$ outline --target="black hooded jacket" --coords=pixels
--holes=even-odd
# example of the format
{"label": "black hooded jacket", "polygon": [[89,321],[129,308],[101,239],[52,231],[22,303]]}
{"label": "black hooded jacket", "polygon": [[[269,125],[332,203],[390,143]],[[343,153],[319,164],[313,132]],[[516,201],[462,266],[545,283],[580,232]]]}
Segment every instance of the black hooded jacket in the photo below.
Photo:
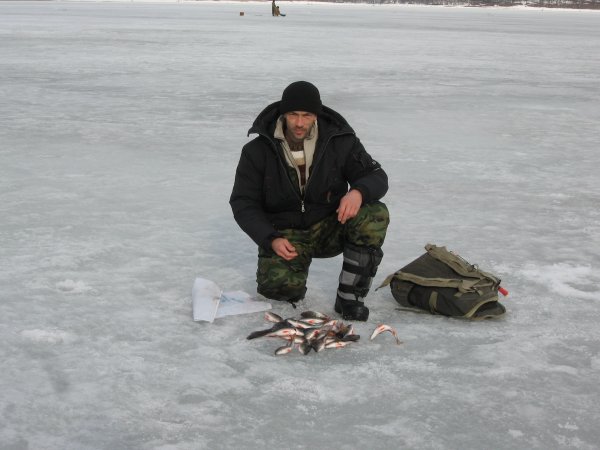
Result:
{"label": "black hooded jacket", "polygon": [[287,163],[280,143],[273,135],[280,114],[278,101],[263,109],[247,133],[259,135],[243,147],[230,200],[235,220],[245,233],[249,235],[257,245],[269,250],[271,242],[275,237],[282,236],[278,231],[289,228],[305,229],[333,213],[338,207],[341,199],[349,190],[348,186],[361,192],[364,204],[376,201],[384,196],[388,188],[387,175],[378,163],[368,154],[350,126],[340,114],[324,105],[318,117],[318,137],[309,178],[303,196],[290,177]]}

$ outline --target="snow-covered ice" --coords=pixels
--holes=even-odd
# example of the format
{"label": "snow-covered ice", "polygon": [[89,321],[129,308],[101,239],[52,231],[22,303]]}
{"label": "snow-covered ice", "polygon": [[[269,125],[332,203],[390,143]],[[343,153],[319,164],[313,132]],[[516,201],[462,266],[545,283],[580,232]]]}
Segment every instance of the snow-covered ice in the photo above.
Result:
{"label": "snow-covered ice", "polygon": [[[597,448],[600,441],[600,175],[600,16],[598,12],[280,3],[285,18],[271,18],[269,3],[136,3],[0,2],[0,449],[79,449],[359,448],[498,449]],[[303,356],[299,353],[276,357],[274,340],[245,341],[247,333],[265,326],[261,313],[217,319],[213,324],[192,321],[191,288],[196,276],[212,279],[225,290],[255,291],[256,248],[234,223],[227,203],[239,154],[253,119],[291,80],[307,79],[319,86],[325,103],[346,116],[369,151],[388,170],[391,188],[385,199],[392,219],[377,282],[421,254],[427,242],[444,245],[501,277],[508,291],[507,314],[501,321],[471,322],[397,311],[388,288],[370,294],[371,320],[356,327],[363,340],[345,349]],[[303,309],[331,311],[341,259],[314,261]],[[395,326],[404,345],[396,346],[390,335],[365,339],[380,321]],[[273,304],[273,311],[286,317],[296,314],[289,305]]]}

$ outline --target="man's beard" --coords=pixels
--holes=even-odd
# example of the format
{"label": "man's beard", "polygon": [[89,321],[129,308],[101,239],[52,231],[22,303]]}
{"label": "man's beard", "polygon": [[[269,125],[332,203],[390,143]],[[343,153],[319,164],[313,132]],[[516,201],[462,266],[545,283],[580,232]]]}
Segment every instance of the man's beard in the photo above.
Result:
{"label": "man's beard", "polygon": [[285,133],[288,140],[298,144],[304,141],[306,138],[308,134],[308,130],[303,128],[301,129],[305,132],[304,133],[301,137],[297,137],[295,133],[291,130],[290,129],[286,130],[287,132]]}

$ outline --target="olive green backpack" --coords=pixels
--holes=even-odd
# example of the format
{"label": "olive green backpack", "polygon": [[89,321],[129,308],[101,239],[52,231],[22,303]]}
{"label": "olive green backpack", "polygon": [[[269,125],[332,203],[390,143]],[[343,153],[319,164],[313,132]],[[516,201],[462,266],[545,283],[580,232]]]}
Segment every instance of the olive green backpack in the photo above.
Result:
{"label": "olive green backpack", "polygon": [[497,317],[503,315],[506,311],[505,307],[498,301],[498,292],[507,293],[500,285],[501,280],[495,276],[479,269],[477,265],[471,264],[455,253],[449,251],[444,247],[438,247],[429,243],[425,248],[427,252],[401,269],[387,277],[378,289],[384,286],[391,285],[392,294],[396,301],[402,306],[401,310],[410,310],[470,319],[481,319]]}

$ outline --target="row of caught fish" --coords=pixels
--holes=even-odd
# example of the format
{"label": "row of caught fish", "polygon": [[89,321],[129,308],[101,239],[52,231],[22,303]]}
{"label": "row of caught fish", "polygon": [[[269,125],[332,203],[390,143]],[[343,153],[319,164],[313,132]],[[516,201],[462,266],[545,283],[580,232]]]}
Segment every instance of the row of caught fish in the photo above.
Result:
{"label": "row of caught fish", "polygon": [[[355,334],[353,324],[345,324],[341,320],[333,319],[324,314],[314,311],[306,311],[300,314],[300,318],[290,318],[284,319],[275,313],[265,312],[265,319],[273,324],[271,328],[255,331],[246,337],[249,340],[265,336],[282,338],[288,341],[287,344],[276,349],[274,354],[279,355],[290,353],[296,347],[304,356],[312,350],[319,352],[324,349],[341,348],[359,340],[361,335]],[[395,338],[397,344],[401,344],[396,331],[388,325],[382,324],[375,328],[370,338],[373,339],[379,334],[386,331],[390,332]]]}

